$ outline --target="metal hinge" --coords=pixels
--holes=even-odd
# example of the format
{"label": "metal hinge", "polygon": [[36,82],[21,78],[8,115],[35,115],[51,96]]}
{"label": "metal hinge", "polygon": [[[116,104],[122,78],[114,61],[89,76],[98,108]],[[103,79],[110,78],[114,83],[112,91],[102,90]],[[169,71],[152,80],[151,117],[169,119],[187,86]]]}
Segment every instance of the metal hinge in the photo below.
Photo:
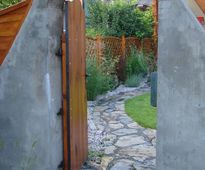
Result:
{"label": "metal hinge", "polygon": [[60,47],[56,53],[56,56],[61,57],[62,57],[62,48]]}
{"label": "metal hinge", "polygon": [[62,116],[63,114],[63,109],[61,107],[59,111],[57,114],[57,116]]}
{"label": "metal hinge", "polygon": [[65,169],[64,168],[64,163],[63,159],[59,165],[58,164],[58,169],[61,170]]}

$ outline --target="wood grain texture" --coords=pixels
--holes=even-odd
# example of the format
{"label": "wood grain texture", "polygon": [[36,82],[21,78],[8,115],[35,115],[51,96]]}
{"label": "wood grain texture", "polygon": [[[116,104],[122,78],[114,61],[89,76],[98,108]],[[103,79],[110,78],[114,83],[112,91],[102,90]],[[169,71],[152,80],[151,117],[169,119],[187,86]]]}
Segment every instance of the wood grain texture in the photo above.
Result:
{"label": "wood grain texture", "polygon": [[[69,10],[68,19],[69,26],[68,30],[69,38],[67,45],[65,42],[65,36],[63,39],[63,61],[62,59],[63,71],[63,108],[64,108],[63,113],[63,124],[64,132],[63,130],[64,142],[64,170],[79,170],[87,158],[88,152],[88,144],[87,121],[87,107],[86,84],[86,71],[85,67],[86,63],[85,42],[85,17],[83,8],[80,0],[75,0],[72,2],[68,2],[68,12]],[[69,55],[66,58],[66,45],[68,50]],[[66,100],[69,96],[69,100],[70,101]],[[67,82],[69,82],[69,88],[67,83]],[[66,63],[70,63],[67,66]],[[69,102],[69,108],[67,107]]]}
{"label": "wood grain texture", "polygon": [[32,0],[27,0],[19,3],[6,9],[0,10],[0,65],[2,64],[12,45],[27,15],[32,4]]}
{"label": "wood grain texture", "polygon": [[205,0],[195,0],[196,2],[202,10],[205,14]]}
{"label": "wood grain texture", "polygon": [[158,50],[158,19],[159,21],[158,17],[159,19],[158,4],[158,0],[153,0],[152,9],[153,13],[154,25],[153,36],[155,49],[154,47],[155,64],[157,62]]}

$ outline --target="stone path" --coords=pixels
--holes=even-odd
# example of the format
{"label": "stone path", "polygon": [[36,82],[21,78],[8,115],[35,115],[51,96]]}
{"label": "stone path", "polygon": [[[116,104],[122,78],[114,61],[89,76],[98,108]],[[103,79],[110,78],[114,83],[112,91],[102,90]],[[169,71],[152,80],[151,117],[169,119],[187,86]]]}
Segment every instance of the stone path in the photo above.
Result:
{"label": "stone path", "polygon": [[142,83],[140,87],[136,88],[128,88],[121,86],[114,91],[110,92],[105,95],[100,97],[94,102],[88,102],[88,109],[89,139],[89,159],[85,166],[81,169],[92,170],[90,169],[103,170],[151,170],[155,169],[156,149],[155,150],[156,142],[156,130],[146,129],[140,126],[136,123],[125,113],[124,106],[124,101],[135,96],[142,94],[151,90],[145,83]]}

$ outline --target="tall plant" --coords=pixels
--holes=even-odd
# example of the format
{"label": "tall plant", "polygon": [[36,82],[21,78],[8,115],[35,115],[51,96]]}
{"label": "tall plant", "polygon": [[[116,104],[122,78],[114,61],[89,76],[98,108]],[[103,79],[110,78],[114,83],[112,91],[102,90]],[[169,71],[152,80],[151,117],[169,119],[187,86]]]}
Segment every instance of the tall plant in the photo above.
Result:
{"label": "tall plant", "polygon": [[116,67],[116,60],[112,58],[112,55],[108,53],[103,57],[103,58],[99,64],[95,56],[87,56],[86,62],[87,61],[86,67],[86,71],[88,75],[87,80],[87,92],[88,100],[95,100],[96,96],[102,94],[114,88],[117,84],[117,78],[115,69]]}
{"label": "tall plant", "polygon": [[144,75],[148,73],[148,67],[147,63],[146,58],[143,52],[139,51],[136,51],[138,50],[134,47],[131,47],[130,50],[129,54],[126,57],[126,77],[131,77],[133,75],[137,75],[141,74]]}

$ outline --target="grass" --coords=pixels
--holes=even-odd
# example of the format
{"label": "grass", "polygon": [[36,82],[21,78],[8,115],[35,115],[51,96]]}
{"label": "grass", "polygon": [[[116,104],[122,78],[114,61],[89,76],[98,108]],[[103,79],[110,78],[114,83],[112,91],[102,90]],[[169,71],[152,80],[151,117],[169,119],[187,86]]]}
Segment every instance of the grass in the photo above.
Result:
{"label": "grass", "polygon": [[128,115],[135,121],[140,125],[146,128],[156,129],[157,115],[157,110],[156,108],[151,106],[150,103],[150,93],[146,93],[146,94],[141,95],[128,100],[125,103],[125,109]]}

